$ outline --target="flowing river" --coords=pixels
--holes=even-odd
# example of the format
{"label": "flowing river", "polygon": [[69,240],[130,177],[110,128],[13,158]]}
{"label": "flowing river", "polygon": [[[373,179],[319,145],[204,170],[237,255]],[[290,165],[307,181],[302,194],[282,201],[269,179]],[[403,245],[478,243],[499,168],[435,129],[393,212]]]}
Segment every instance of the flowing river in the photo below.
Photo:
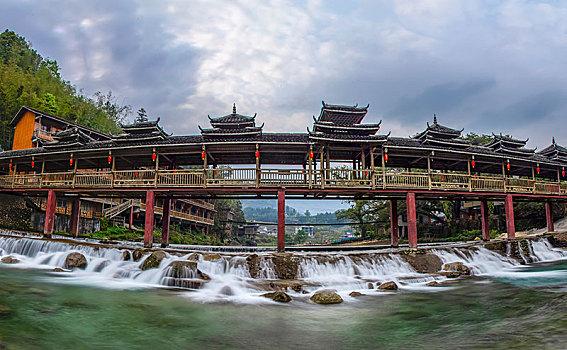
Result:
{"label": "flowing river", "polygon": [[[399,254],[388,252],[313,254],[294,254],[298,267],[296,279],[302,286],[301,291],[287,290],[292,299],[291,303],[281,304],[261,296],[277,279],[278,271],[268,253],[255,255],[256,272],[250,268],[250,254],[223,254],[209,258],[202,254],[196,257],[199,272],[208,275],[206,283],[197,283],[196,274],[188,272],[182,276],[172,271],[172,262],[190,260],[190,254],[168,252],[157,268],[143,271],[140,267],[149,253],[136,262],[124,260],[123,250],[18,237],[0,236],[0,256],[18,259],[16,264],[0,264],[0,349],[68,349],[110,348],[139,349],[293,348],[322,349],[349,348],[391,349],[410,348],[446,349],[473,348],[533,348],[565,349],[567,342],[567,251],[552,247],[546,237],[527,242],[514,256],[510,251],[500,254],[481,246],[436,248],[429,251],[444,263],[462,262],[471,269],[472,277],[452,279],[433,273],[420,273]],[[69,252],[80,252],[89,261],[86,269],[54,273],[54,267],[63,267]],[[318,305],[310,301],[310,296],[320,289],[333,289],[345,300],[336,305]],[[398,291],[381,291],[373,288],[385,281],[394,281],[400,286]],[[350,297],[352,291],[359,291],[364,296]],[[429,286],[433,280],[439,282],[439,286]]]}

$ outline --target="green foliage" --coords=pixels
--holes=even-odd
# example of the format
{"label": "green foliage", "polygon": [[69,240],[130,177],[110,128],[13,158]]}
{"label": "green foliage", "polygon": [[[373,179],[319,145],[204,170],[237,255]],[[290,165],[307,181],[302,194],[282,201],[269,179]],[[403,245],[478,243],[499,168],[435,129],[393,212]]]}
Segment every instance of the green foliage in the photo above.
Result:
{"label": "green foliage", "polygon": [[[170,226],[169,239],[169,243],[174,244],[199,245],[222,245],[221,240],[217,236],[213,235],[206,235],[200,232],[195,232],[187,230],[182,230],[179,225],[172,224]],[[161,230],[157,230],[153,232],[153,238],[154,242],[161,242]]]}
{"label": "green foliage", "polygon": [[96,93],[94,98],[86,97],[72,85],[61,77],[59,67],[55,60],[46,59],[36,52],[23,37],[9,30],[0,33],[0,146],[5,149],[10,149],[12,130],[9,124],[13,117],[22,106],[27,106],[45,111],[77,123],[103,132],[114,133],[119,131],[118,123],[130,113],[130,106],[120,106],[110,92],[106,94]]}

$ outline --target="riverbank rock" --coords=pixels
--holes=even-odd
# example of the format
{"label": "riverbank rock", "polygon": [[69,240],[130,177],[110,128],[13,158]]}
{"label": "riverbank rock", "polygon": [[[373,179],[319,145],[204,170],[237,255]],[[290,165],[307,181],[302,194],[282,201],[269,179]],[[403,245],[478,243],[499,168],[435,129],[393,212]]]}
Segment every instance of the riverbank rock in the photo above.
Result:
{"label": "riverbank rock", "polygon": [[290,302],[292,299],[288,294],[282,291],[278,291],[274,292],[271,292],[263,294],[260,296],[271,299],[277,302],[286,303]]}
{"label": "riverbank rock", "polygon": [[292,254],[288,253],[279,253],[271,256],[275,271],[276,275],[279,279],[286,279],[284,280],[296,279],[297,277],[299,266],[299,259]]}
{"label": "riverbank rock", "polygon": [[132,258],[132,253],[128,250],[124,250],[122,254],[123,261],[130,261]]}
{"label": "riverbank rock", "polygon": [[372,282],[368,282],[367,284],[367,288],[370,289],[374,289],[374,284]]}
{"label": "riverbank rock", "polygon": [[218,253],[207,253],[203,255],[203,260],[208,261],[217,261],[222,259],[222,256]]}
{"label": "riverbank rock", "polygon": [[69,272],[69,271],[59,267],[57,267],[53,269],[52,272],[59,272],[57,273],[64,272]]}
{"label": "riverbank rock", "polygon": [[11,256],[5,256],[7,257],[3,257],[0,261],[1,262],[5,264],[15,264],[20,262],[20,260]]}
{"label": "riverbank rock", "polygon": [[64,268],[67,269],[75,269],[73,268],[85,269],[87,265],[87,261],[86,257],[82,254],[77,252],[73,252],[73,253],[68,254],[65,260],[64,264]]}
{"label": "riverbank rock", "polygon": [[145,252],[143,249],[135,249],[132,253],[132,257],[133,261],[137,262],[138,261],[142,258]]}
{"label": "riverbank rock", "polygon": [[461,262],[450,262],[452,263],[447,263],[443,265],[442,270],[442,272],[453,272],[457,274],[459,275],[456,277],[463,275],[470,275],[471,273],[470,268]]}
{"label": "riverbank rock", "polygon": [[378,287],[379,290],[396,290],[398,289],[398,285],[393,281],[388,281],[380,284]]}
{"label": "riverbank rock", "polygon": [[200,259],[200,254],[196,253],[192,253],[188,255],[187,260],[192,261],[198,262]]}
{"label": "riverbank rock", "polygon": [[357,297],[364,296],[365,294],[355,291],[351,291],[353,292],[349,293],[349,296],[353,297]]}
{"label": "riverbank rock", "polygon": [[252,254],[248,256],[247,255],[246,261],[249,273],[252,279],[253,278],[257,278],[259,274],[260,270],[260,256],[257,254]]}
{"label": "riverbank rock", "polygon": [[140,266],[141,269],[145,271],[146,270],[155,268],[159,267],[160,264],[162,260],[166,257],[166,253],[160,250],[152,252],[145,260],[144,260]]}
{"label": "riverbank rock", "polygon": [[564,233],[556,233],[548,237],[549,242],[555,247],[566,248],[567,248],[567,232],[562,232]]}
{"label": "riverbank rock", "polygon": [[332,290],[323,290],[321,291],[316,292],[311,296],[310,300],[314,302],[314,303],[327,305],[328,304],[335,304],[342,303],[343,301],[342,297]]}
{"label": "riverbank rock", "polygon": [[400,255],[407,263],[411,265],[414,270],[419,273],[434,273],[440,270],[442,266],[442,262],[440,258],[434,254],[421,250],[416,251],[406,251],[401,253]]}

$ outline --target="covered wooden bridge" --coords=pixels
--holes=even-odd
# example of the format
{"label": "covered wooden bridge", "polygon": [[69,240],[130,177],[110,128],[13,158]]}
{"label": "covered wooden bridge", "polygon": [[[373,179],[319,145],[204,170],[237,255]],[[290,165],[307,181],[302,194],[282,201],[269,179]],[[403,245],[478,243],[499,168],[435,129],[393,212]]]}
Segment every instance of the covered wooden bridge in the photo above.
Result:
{"label": "covered wooden bridge", "polygon": [[369,107],[334,105],[323,103],[320,113],[305,133],[266,133],[255,117],[238,114],[235,106],[229,115],[209,119],[210,126],[200,128],[200,135],[172,136],[162,130],[157,120],[124,125],[122,134],[99,141],[75,127],[56,133],[52,139],[35,148],[0,152],[0,191],[32,196],[48,196],[44,234],[49,236],[53,231],[56,196],[68,196],[78,201],[83,197],[146,198],[145,243],[151,245],[154,222],[153,214],[156,197],[164,198],[162,243],[167,246],[171,201],[180,198],[210,198],[227,197],[258,198],[277,197],[279,210],[278,231],[278,250],[284,250],[285,217],[285,198],[386,198],[391,200],[392,245],[398,245],[397,214],[397,200],[406,200],[407,208],[409,246],[417,247],[416,199],[425,198],[468,200],[480,200],[483,238],[489,239],[487,204],[490,200],[505,201],[508,238],[515,238],[513,200],[544,201],[549,232],[554,230],[550,202],[567,200],[567,149],[552,141],[550,146],[540,151],[525,148],[527,141],[496,133],[488,143],[467,141],[460,130],[444,126],[434,117],[422,132],[408,139],[380,133],[382,122],[371,124],[362,123]]}

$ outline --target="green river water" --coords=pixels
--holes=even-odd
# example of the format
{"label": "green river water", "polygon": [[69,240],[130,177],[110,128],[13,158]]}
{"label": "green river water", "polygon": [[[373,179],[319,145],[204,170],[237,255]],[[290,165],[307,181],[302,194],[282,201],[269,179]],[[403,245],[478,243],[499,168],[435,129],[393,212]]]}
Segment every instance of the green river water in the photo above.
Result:
{"label": "green river water", "polygon": [[[526,278],[496,278],[474,277],[457,282],[453,288],[435,292],[403,291],[377,297],[362,297],[355,302],[326,306],[292,302],[284,305],[213,303],[198,303],[187,297],[187,292],[164,289],[116,290],[58,283],[58,278],[44,271],[0,268],[0,349],[229,349],[234,348],[257,349],[341,349],[345,348],[386,349],[424,348],[429,349],[567,349],[567,262],[540,265],[526,269]],[[533,272],[556,271],[549,277],[530,277]]]}

